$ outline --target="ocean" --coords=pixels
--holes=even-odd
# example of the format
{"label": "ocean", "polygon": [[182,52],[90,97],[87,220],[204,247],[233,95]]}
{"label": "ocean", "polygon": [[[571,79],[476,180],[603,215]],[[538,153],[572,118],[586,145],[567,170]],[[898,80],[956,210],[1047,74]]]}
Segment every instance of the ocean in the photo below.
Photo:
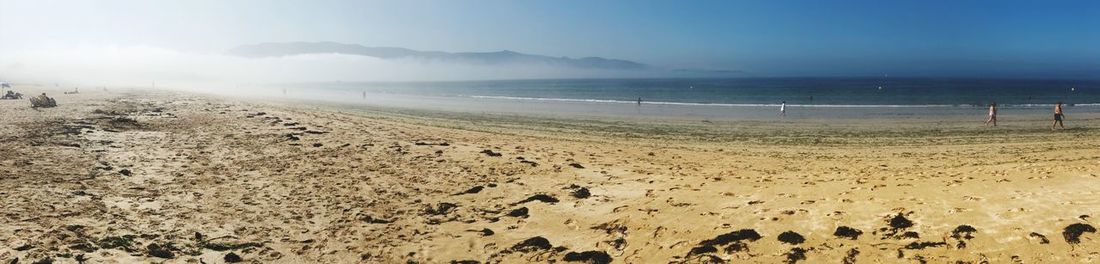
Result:
{"label": "ocean", "polygon": [[352,94],[363,92],[374,94],[390,94],[441,97],[458,97],[496,100],[578,102],[601,104],[637,104],[639,97],[644,104],[739,106],[773,106],[785,101],[788,105],[807,107],[965,107],[982,106],[995,102],[1004,107],[1047,106],[1060,101],[1070,105],[1100,105],[1100,80],[961,79],[939,78],[738,78],[734,79],[559,79],[437,82],[335,83],[296,84],[292,87],[346,92]]}

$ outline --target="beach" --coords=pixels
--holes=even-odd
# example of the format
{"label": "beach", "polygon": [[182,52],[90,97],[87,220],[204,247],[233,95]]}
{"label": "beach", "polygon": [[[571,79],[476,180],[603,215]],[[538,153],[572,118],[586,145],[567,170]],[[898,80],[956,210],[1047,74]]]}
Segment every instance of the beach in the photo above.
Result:
{"label": "beach", "polygon": [[376,104],[227,97],[164,90],[84,89],[77,95],[42,87],[19,87],[25,95],[46,92],[58,101],[57,108],[31,109],[27,100],[0,100],[0,207],[0,262],[27,263],[49,259],[56,263],[221,263],[237,261],[252,263],[605,263],[880,263],[884,262],[1067,263],[1100,261],[1100,236],[1094,229],[1100,203],[1100,116],[1094,108],[1067,107],[1067,129],[1051,131],[1048,108],[1005,109],[996,128],[984,127],[984,108],[950,108],[940,116],[909,109],[844,109],[838,117],[823,118],[792,105],[788,119],[776,117],[772,108],[757,108],[742,116],[722,118],[712,110],[682,110],[669,115],[630,114],[630,104],[608,107],[575,102],[531,102],[492,104],[498,99],[473,97],[499,109],[585,109],[542,114],[535,110],[493,112],[448,108],[446,101],[417,109],[397,98]]}

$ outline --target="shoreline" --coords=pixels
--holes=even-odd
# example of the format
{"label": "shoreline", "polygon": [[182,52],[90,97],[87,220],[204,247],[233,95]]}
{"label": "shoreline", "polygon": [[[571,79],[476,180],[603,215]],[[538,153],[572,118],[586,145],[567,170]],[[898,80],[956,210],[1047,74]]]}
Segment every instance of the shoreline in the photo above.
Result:
{"label": "shoreline", "polygon": [[1094,117],[1069,119],[1075,128],[1059,131],[1031,127],[1041,119],[1007,120],[1004,128],[986,128],[966,119],[882,122],[854,119],[771,121],[743,120],[626,119],[599,117],[549,118],[537,115],[455,112],[296,101],[244,99],[164,91],[135,91],[57,95],[58,108],[31,110],[27,102],[0,101],[0,109],[14,118],[0,120],[0,151],[14,155],[0,162],[0,188],[6,198],[0,236],[0,259],[75,261],[78,254],[94,263],[160,262],[175,263],[216,263],[229,253],[261,263],[365,263],[477,261],[483,263],[549,262],[582,257],[609,258],[615,263],[648,262],[842,262],[952,261],[989,262],[1096,261],[1100,235],[1073,229],[1090,223],[1100,208],[1100,138]]}
{"label": "shoreline", "polygon": [[[987,108],[983,106],[954,106],[932,107],[902,105],[898,107],[890,106],[863,106],[827,105],[808,107],[797,104],[787,104],[788,112],[786,118],[778,118],[778,105],[665,104],[624,102],[609,103],[580,100],[513,100],[494,98],[451,96],[432,96],[368,93],[364,97],[361,93],[349,91],[329,93],[295,93],[279,96],[258,96],[254,94],[239,94],[235,96],[256,100],[295,103],[342,105],[352,108],[359,107],[389,108],[432,111],[486,114],[524,115],[537,117],[590,119],[655,120],[681,121],[688,120],[731,121],[830,121],[851,122],[866,119],[877,119],[882,121],[903,120],[907,122],[980,120],[984,123]],[[1001,107],[1001,117],[1018,118],[1033,120],[1050,119],[1051,107],[1043,106]],[[1067,112],[1078,120],[1100,119],[1100,107],[1090,105],[1066,106]]]}

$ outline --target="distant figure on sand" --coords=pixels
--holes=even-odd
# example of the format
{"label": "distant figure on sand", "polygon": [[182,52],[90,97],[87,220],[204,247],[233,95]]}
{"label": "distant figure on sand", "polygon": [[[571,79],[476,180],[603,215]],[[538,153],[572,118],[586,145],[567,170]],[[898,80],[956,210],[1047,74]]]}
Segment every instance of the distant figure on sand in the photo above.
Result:
{"label": "distant figure on sand", "polygon": [[642,101],[641,97],[638,97],[637,100],[637,105],[641,105]]}
{"label": "distant figure on sand", "polygon": [[780,117],[785,117],[786,115],[786,111],[785,109],[786,105],[785,101],[782,101],[780,106],[779,113]]}
{"label": "distant figure on sand", "polygon": [[997,120],[997,107],[996,103],[992,103],[990,104],[989,105],[989,116],[986,122],[984,123],[988,126],[991,122],[994,127],[998,125],[996,124]]}
{"label": "distant figure on sand", "polygon": [[1065,128],[1063,123],[1064,115],[1062,106],[1062,102],[1058,102],[1055,104],[1054,111],[1054,120],[1052,124],[1052,128],[1050,129],[1054,130],[1056,125],[1062,128],[1063,129]]}

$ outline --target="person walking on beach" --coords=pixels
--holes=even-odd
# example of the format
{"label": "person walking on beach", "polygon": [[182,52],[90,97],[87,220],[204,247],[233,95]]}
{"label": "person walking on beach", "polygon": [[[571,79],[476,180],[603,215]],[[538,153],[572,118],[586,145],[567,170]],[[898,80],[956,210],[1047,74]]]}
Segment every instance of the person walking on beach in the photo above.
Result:
{"label": "person walking on beach", "polygon": [[997,123],[997,107],[996,103],[992,103],[990,104],[989,105],[989,116],[986,122],[985,123],[987,127],[992,121],[992,126],[996,127],[997,126],[996,121]]}
{"label": "person walking on beach", "polygon": [[786,105],[785,101],[782,101],[780,107],[779,113],[780,117],[784,117],[786,116],[786,112],[785,107],[786,109]]}
{"label": "person walking on beach", "polygon": [[1052,124],[1051,130],[1054,130],[1056,125],[1062,128],[1063,129],[1065,128],[1063,123],[1064,115],[1063,111],[1062,102],[1058,101],[1055,105],[1054,110],[1054,120]]}

